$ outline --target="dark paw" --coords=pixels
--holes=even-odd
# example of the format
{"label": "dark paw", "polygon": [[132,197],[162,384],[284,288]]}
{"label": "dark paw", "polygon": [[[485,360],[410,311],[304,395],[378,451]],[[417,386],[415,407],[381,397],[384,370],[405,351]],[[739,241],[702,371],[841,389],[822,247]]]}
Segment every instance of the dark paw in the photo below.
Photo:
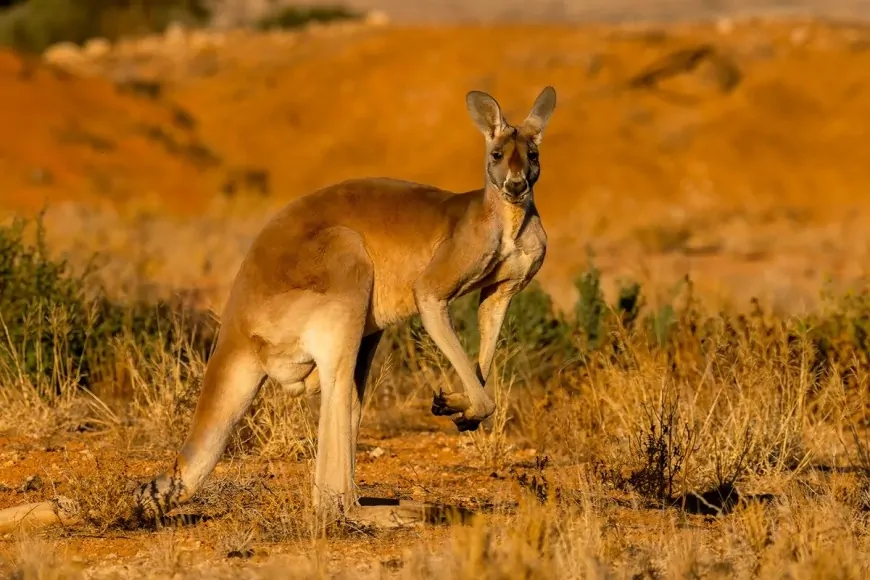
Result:
{"label": "dark paw", "polygon": [[149,482],[138,487],[134,494],[134,504],[133,513],[134,519],[140,526],[147,527],[158,527],[163,514],[159,504],[152,496],[153,488],[153,483]]}
{"label": "dark paw", "polygon": [[476,431],[478,428],[481,422],[480,420],[472,419],[468,419],[461,416],[453,420],[460,432],[471,431]]}
{"label": "dark paw", "polygon": [[447,406],[445,396],[441,393],[439,393],[434,395],[432,404],[431,409],[431,413],[436,416],[446,416],[454,414],[454,412],[450,411]]}
{"label": "dark paw", "polygon": [[436,416],[450,416],[464,411],[469,408],[469,402],[466,396],[460,393],[442,393],[434,394],[431,410],[432,414]]}

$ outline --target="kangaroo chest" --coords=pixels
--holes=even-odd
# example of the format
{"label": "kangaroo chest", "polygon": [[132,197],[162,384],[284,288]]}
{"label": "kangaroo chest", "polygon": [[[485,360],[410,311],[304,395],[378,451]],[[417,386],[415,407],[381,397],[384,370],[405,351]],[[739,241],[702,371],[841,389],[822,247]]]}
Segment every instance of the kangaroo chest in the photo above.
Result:
{"label": "kangaroo chest", "polygon": [[547,237],[538,215],[532,214],[518,230],[513,232],[506,230],[502,232],[498,261],[493,276],[495,282],[514,280],[526,283],[537,273],[543,262],[546,251]]}

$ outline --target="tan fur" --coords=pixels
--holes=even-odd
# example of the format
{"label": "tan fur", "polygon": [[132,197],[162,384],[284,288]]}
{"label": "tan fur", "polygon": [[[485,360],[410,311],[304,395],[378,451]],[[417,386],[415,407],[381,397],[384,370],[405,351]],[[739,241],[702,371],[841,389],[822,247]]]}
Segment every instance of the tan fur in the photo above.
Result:
{"label": "tan fur", "polygon": [[[541,93],[529,117],[517,129],[508,125],[493,97],[476,91],[466,97],[471,116],[487,139],[486,187],[461,194],[430,186],[384,178],[349,180],[320,190],[286,205],[260,232],[239,269],[223,313],[217,348],[208,365],[192,425],[172,470],[138,489],[137,502],[144,516],[157,517],[191,497],[216,464],[236,423],[246,411],[267,376],[295,394],[321,392],[321,405],[313,503],[332,512],[342,509],[359,508],[353,485],[354,461],[363,395],[371,361],[383,330],[419,312],[425,329],[455,368],[464,388],[458,393],[434,393],[433,413],[452,416],[460,430],[474,429],[494,412],[495,404],[484,388],[504,317],[513,295],[525,287],[543,264],[547,240],[533,201],[533,187],[539,172],[535,150],[555,104],[555,91],[548,87]],[[449,319],[448,303],[476,289],[481,289],[479,320],[481,346],[476,368],[465,354]]]}

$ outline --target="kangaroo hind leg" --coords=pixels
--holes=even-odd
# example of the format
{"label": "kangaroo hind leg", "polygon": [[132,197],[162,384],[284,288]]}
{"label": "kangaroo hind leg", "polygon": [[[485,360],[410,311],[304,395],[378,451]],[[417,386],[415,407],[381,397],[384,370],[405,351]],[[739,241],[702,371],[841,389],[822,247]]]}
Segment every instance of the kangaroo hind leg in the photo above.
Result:
{"label": "kangaroo hind leg", "polygon": [[357,362],[364,331],[365,313],[348,304],[328,308],[324,313],[311,321],[306,333],[319,373],[321,396],[313,502],[315,507],[325,517],[331,517],[350,509],[356,502],[353,483],[354,459],[359,416],[360,402],[355,380]]}
{"label": "kangaroo hind leg", "polygon": [[232,430],[250,406],[265,377],[261,366],[245,340],[226,325],[221,331],[216,350],[207,364],[202,388],[188,434],[176,458],[172,469],[138,488],[135,497],[137,512],[142,520],[159,522],[168,511],[189,499],[213,470],[225,448]]}

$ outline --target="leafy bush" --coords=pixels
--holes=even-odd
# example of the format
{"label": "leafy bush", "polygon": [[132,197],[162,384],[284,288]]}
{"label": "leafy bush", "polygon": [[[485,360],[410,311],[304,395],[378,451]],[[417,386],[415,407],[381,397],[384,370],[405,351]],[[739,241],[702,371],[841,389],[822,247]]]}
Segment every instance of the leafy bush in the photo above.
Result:
{"label": "leafy bush", "polygon": [[171,350],[184,343],[202,354],[209,352],[217,328],[204,313],[184,311],[179,305],[141,301],[123,305],[113,302],[98,290],[90,291],[91,268],[79,276],[73,273],[65,260],[51,258],[47,252],[41,218],[36,220],[36,242],[28,245],[24,238],[28,220],[18,220],[8,227],[0,227],[0,321],[2,325],[2,340],[0,344],[0,378],[3,382],[22,381],[56,390],[69,381],[86,386],[100,379],[103,372],[112,372],[114,355],[122,338],[144,355],[153,354],[155,350]]}
{"label": "leafy bush", "polygon": [[276,13],[260,20],[256,26],[262,30],[299,28],[311,22],[317,22],[322,23],[340,20],[353,20],[361,18],[361,14],[341,6],[322,6],[308,7],[292,6],[281,9]]}
{"label": "leafy bush", "polygon": [[28,1],[0,11],[0,44],[26,52],[40,52],[53,44],[66,41],[81,44],[90,38],[101,37],[113,40],[125,35],[161,32],[173,21],[204,23],[210,15],[204,0],[26,0]]}
{"label": "leafy bush", "polygon": [[[602,368],[634,369],[640,352],[664,363],[675,378],[699,381],[710,364],[726,365],[747,349],[769,359],[785,357],[797,366],[804,359],[817,382],[836,375],[855,396],[860,396],[864,387],[856,377],[859,366],[870,364],[870,291],[829,299],[827,309],[801,318],[776,318],[765,313],[756,301],[749,315],[705,311],[694,298],[690,279],[677,284],[668,303],[647,309],[639,284],[623,283],[613,304],[607,303],[601,289],[601,272],[593,266],[576,278],[579,296],[570,319],[554,309],[551,299],[535,281],[513,299],[500,338],[516,346],[504,370],[545,382],[557,372],[573,369],[579,379]],[[122,304],[112,301],[93,283],[92,268],[79,275],[71,271],[66,261],[48,256],[41,219],[35,220],[35,243],[26,243],[24,234],[31,223],[22,219],[0,229],[0,384],[28,382],[56,389],[69,382],[85,387],[112,377],[119,356],[144,362],[167,354],[180,359],[194,355],[204,360],[210,352],[218,325],[206,313],[183,308],[181,304],[140,300]],[[434,351],[417,315],[405,326],[391,330],[381,349],[393,358],[395,371],[420,371]],[[452,320],[469,355],[475,359],[480,345],[477,318],[479,293],[475,292],[451,304]]]}

